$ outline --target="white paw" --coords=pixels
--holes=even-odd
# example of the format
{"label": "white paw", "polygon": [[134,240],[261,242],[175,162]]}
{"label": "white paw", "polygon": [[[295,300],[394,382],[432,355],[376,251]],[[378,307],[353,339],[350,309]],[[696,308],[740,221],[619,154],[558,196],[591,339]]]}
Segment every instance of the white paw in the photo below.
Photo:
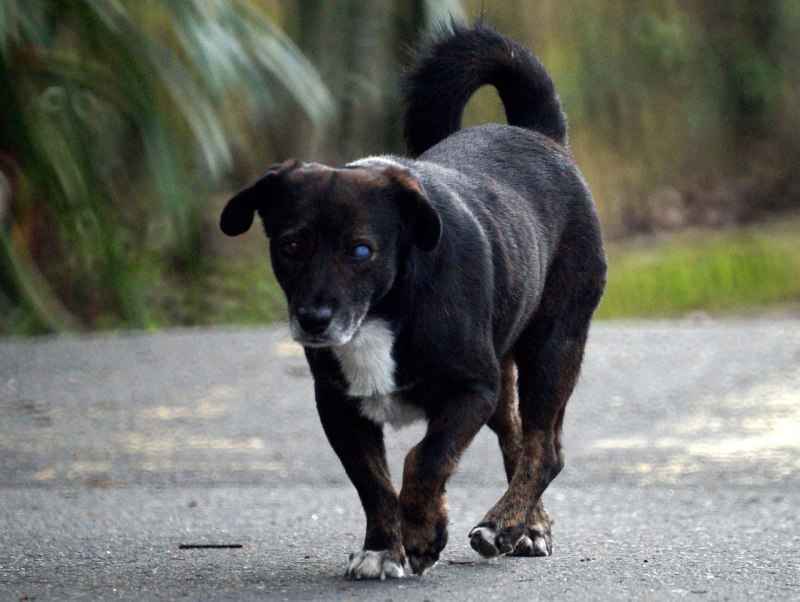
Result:
{"label": "white paw", "polygon": [[377,579],[381,580],[403,578],[405,574],[403,564],[397,551],[389,550],[376,551],[370,550],[362,550],[350,555],[350,563],[346,572],[346,578],[359,580],[364,579]]}

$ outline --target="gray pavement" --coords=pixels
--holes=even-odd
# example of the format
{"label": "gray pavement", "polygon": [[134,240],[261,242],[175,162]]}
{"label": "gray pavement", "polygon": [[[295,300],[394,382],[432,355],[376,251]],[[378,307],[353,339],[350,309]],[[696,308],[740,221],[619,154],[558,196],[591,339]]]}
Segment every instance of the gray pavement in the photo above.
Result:
{"label": "gray pavement", "polygon": [[[554,517],[554,556],[544,559],[480,560],[469,547],[466,534],[502,492],[504,482],[495,437],[483,431],[468,451],[449,487],[450,541],[438,566],[424,577],[384,583],[347,582],[342,577],[348,553],[358,547],[364,525],[358,499],[326,441],[315,414],[310,378],[301,353],[281,328],[187,330],[162,333],[0,341],[0,600],[53,599],[226,599],[459,600],[800,599],[800,320],[735,322],[598,324],[593,329],[581,382],[568,408],[565,433],[567,465],[544,498]],[[421,424],[387,435],[393,473],[398,476],[403,454],[422,434]],[[240,549],[181,550],[181,543],[243,544]]]}

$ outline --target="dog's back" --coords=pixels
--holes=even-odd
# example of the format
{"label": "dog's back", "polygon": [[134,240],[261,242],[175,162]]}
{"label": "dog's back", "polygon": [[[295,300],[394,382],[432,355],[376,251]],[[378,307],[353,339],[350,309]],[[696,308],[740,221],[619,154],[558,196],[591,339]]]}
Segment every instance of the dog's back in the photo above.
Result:
{"label": "dog's back", "polygon": [[[468,29],[454,24],[430,42],[407,77],[405,135],[408,152],[417,159],[401,161],[424,186],[441,213],[459,221],[459,206],[466,206],[481,232],[467,235],[468,226],[457,229],[449,242],[456,256],[476,255],[485,250],[490,263],[494,337],[497,350],[502,356],[537,312],[551,314],[561,298],[573,297],[571,283],[551,276],[554,258],[558,258],[562,270],[580,274],[588,262],[598,264],[587,268],[594,273],[605,270],[599,222],[590,193],[577,168],[567,146],[567,122],[549,75],[536,58],[523,46],[484,26]],[[508,125],[491,124],[460,130],[463,110],[471,95],[483,85],[495,86],[505,109]],[[486,241],[486,249],[480,249],[479,237]],[[587,284],[576,282],[579,289]]]}

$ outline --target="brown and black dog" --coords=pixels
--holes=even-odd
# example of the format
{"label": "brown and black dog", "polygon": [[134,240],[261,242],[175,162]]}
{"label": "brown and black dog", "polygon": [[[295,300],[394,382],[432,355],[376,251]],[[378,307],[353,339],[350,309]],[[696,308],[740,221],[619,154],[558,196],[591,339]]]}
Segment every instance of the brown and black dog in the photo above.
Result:
{"label": "brown and black dog", "polygon": [[[606,265],[596,209],[566,144],[566,121],[549,75],[526,48],[481,25],[470,29],[454,26],[431,42],[408,77],[405,135],[412,159],[393,156],[368,157],[338,168],[293,161],[271,168],[264,177],[232,198],[221,215],[221,230],[232,236],[247,231],[257,211],[268,235],[274,272],[288,299],[292,338],[303,345],[314,378],[317,407],[325,433],[361,498],[367,523],[363,549],[352,556],[346,575],[358,579],[383,579],[423,573],[436,563],[447,540],[445,485],[464,449],[485,424],[498,435],[509,485],[507,491],[469,535],[473,548],[483,556],[540,556],[552,553],[550,519],[539,498],[563,465],[561,433],[565,407],[578,377],[590,320],[604,289]],[[417,418],[427,420],[427,434],[406,456],[401,493],[397,494],[390,480],[383,441],[383,424],[401,425]],[[473,92],[486,83],[497,87],[510,124],[459,129],[463,108]]]}

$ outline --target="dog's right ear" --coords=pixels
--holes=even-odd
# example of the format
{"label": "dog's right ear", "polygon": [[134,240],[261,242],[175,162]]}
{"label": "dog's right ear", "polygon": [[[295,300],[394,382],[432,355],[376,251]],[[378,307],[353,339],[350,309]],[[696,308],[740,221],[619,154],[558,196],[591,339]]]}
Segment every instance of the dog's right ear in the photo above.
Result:
{"label": "dog's right ear", "polygon": [[271,167],[265,175],[254,183],[241,191],[229,200],[222,212],[220,219],[220,229],[229,236],[236,236],[248,231],[253,222],[256,211],[264,212],[276,194],[279,182],[286,173],[300,166],[302,162],[293,160]]}

